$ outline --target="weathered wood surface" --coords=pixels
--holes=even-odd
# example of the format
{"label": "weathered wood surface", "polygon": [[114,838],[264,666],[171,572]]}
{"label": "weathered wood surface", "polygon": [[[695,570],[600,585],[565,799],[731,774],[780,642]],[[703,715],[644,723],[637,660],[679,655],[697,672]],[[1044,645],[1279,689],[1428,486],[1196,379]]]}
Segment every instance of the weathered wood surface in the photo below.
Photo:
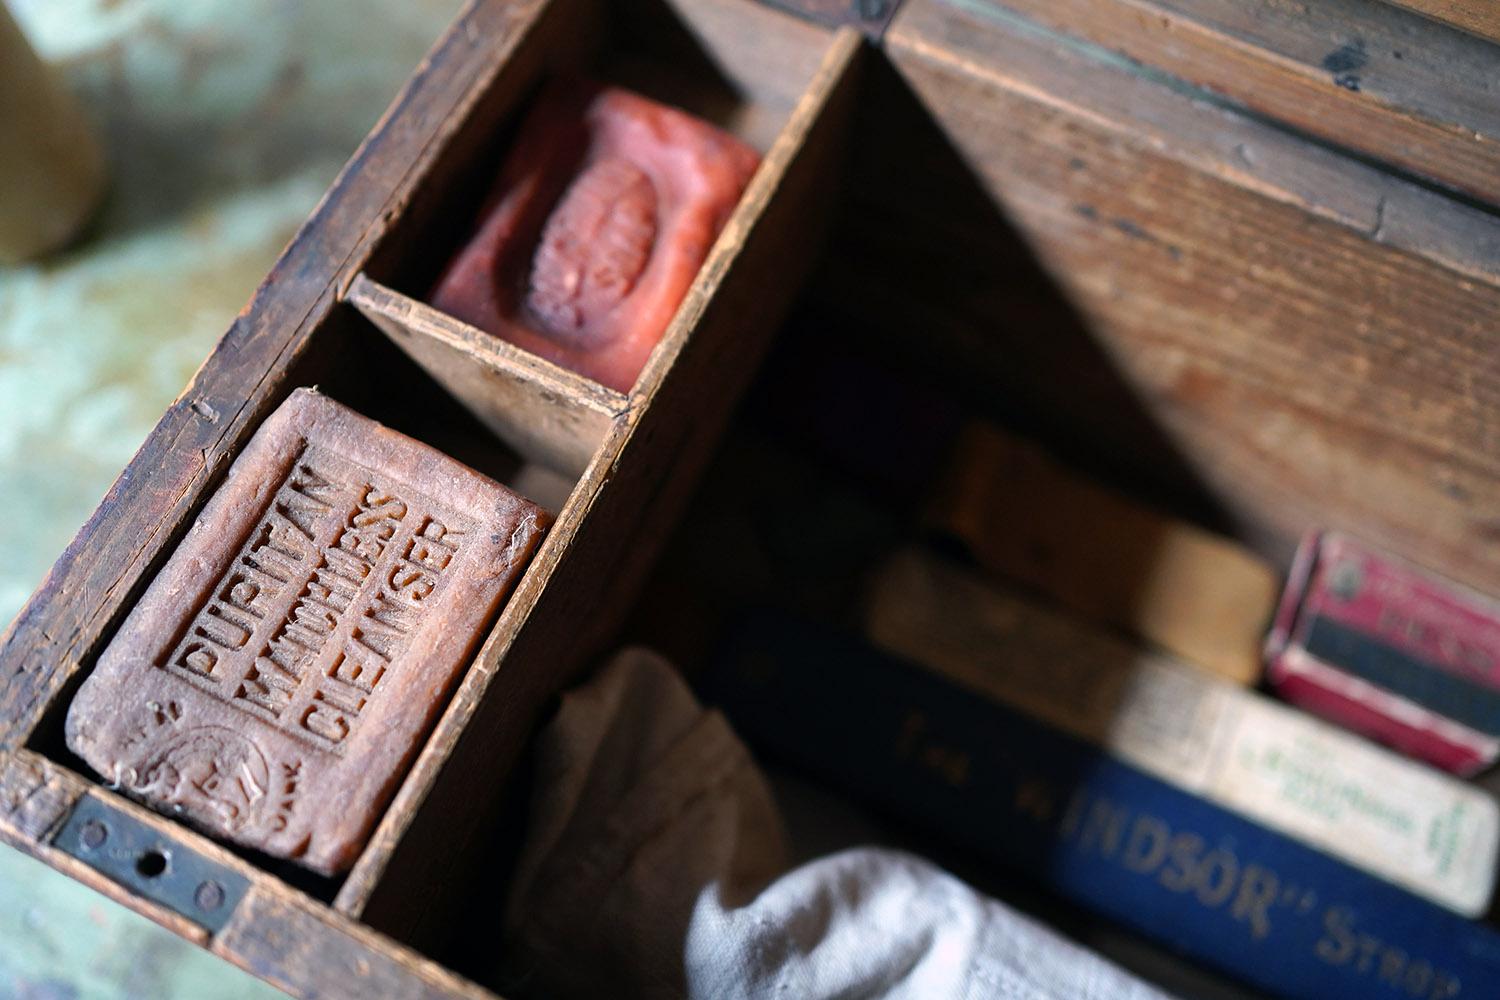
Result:
{"label": "weathered wood surface", "polygon": [[26,751],[12,752],[0,751],[0,829],[9,827],[11,843],[21,847],[43,841],[59,827],[83,791],[82,783],[70,783],[60,768],[40,756]]}
{"label": "weathered wood surface", "polygon": [[[828,40],[822,65],[727,225],[683,305],[632,392],[632,407],[616,427],[559,517],[513,603],[536,601],[524,630],[506,614],[480,656],[480,665],[460,691],[339,900],[352,908],[361,892],[370,894],[362,913],[373,926],[420,943],[449,933],[468,886],[460,875],[490,850],[499,800],[474,795],[474,775],[485,774],[498,784],[509,772],[545,700],[606,645],[633,601],[634,594],[687,498],[723,426],[815,254],[853,95],[861,36],[849,28]],[[484,698],[485,687],[497,681],[503,688]],[[389,854],[383,875],[377,867],[381,851]]]}
{"label": "weathered wood surface", "polygon": [[[6,842],[296,996],[357,999],[375,996],[410,998],[447,997],[492,998],[492,994],[422,958],[401,945],[343,918],[197,833],[109,793],[93,789],[87,780],[27,750],[0,752],[0,842]],[[218,865],[246,878],[252,886],[223,931],[214,938],[194,923],[130,891],[49,843],[76,803],[86,795],[99,796],[140,823],[160,832],[164,845],[181,844]]]}
{"label": "weathered wood surface", "polygon": [[1500,7],[1491,0],[1386,0],[1384,2],[1419,13],[1434,20],[1454,26],[1491,41],[1500,43]]}
{"label": "weathered wood surface", "polygon": [[68,678],[94,653],[160,559],[186,527],[191,515],[255,425],[290,391],[287,369],[310,349],[315,331],[336,303],[338,289],[354,278],[463,120],[463,112],[483,93],[492,92],[500,71],[518,72],[517,54],[545,7],[543,0],[471,4],[417,72],[361,147],[191,383],[166,414],[0,641],[0,748],[21,742]]}
{"label": "weathered wood surface", "polygon": [[487,425],[526,458],[577,479],[603,441],[611,423],[627,407],[627,397],[360,275],[349,290],[348,301]]}
{"label": "weathered wood surface", "polygon": [[495,1000],[495,995],[390,939],[302,897],[255,887],[241,903],[235,917],[214,942],[212,951],[294,996],[316,998],[320,1000],[386,998],[393,1000]]}
{"label": "weathered wood surface", "polygon": [[1329,0],[1290,4],[1273,0],[949,0],[953,10],[976,16],[1025,18],[1077,37],[1307,133],[1463,193],[1500,205],[1500,47],[1408,13],[1364,0]]}
{"label": "weathered wood surface", "polygon": [[[1090,51],[1071,40],[984,8],[981,14],[962,14],[942,4],[912,11],[909,23],[927,28],[904,35],[901,51],[920,53],[930,61],[982,79],[991,78],[1041,104],[1053,106],[1140,147],[1153,156],[1172,159],[1268,197],[1339,222],[1379,242],[1427,257],[1466,275],[1500,281],[1500,225],[1494,215],[1337,153],[1272,125],[1199,98]],[[963,44],[966,25],[983,35],[984,48]]]}
{"label": "weathered wood surface", "polygon": [[[961,11],[943,0],[908,0],[886,40],[902,89],[937,123],[927,134],[903,120],[865,160],[880,164],[853,177],[856,205],[819,296],[830,308],[898,341],[920,327],[930,345],[957,344],[965,377],[1027,419],[1161,485],[1197,487],[1218,506],[1223,523],[1283,561],[1308,525],[1337,526],[1423,558],[1477,585],[1500,586],[1500,570],[1488,554],[1500,529],[1500,349],[1500,289],[1412,251],[1390,247],[1341,221],[1308,213],[1284,192],[1194,162],[1106,101],[1123,77],[1105,77],[1104,97],[1088,77],[1060,92],[1040,73],[1056,50],[1043,40],[1017,36],[1009,22]],[[906,198],[887,199],[889,178],[900,176]],[[1475,223],[1479,239],[1493,239],[1495,225]],[[1406,189],[1387,188],[1386,210]]]}

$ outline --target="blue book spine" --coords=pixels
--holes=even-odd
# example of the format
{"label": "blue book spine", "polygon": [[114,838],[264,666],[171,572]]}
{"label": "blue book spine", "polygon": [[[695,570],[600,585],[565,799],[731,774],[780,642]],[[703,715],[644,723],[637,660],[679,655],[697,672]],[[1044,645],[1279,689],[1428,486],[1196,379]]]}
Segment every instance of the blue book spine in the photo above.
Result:
{"label": "blue book spine", "polygon": [[773,755],[813,771],[847,791],[1035,878],[1067,897],[1261,988],[1298,1000],[1497,1000],[1500,996],[1500,934],[1129,766],[1092,746],[1001,705],[980,698],[842,632],[773,613],[748,616],[730,631],[702,684],[747,740]]}

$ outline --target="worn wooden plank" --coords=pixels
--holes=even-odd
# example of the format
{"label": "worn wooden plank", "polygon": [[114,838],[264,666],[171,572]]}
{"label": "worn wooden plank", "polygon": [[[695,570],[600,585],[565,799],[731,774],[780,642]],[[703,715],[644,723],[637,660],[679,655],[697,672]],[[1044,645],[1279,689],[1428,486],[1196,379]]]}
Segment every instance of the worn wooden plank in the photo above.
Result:
{"label": "worn wooden plank", "polygon": [[465,120],[465,109],[498,90],[495,79],[503,71],[520,78],[528,68],[516,55],[549,8],[544,0],[471,4],[434,49],[363,144],[179,399],[173,404],[0,641],[0,747],[16,745],[30,732],[54,695],[98,647],[156,563],[190,521],[190,515],[259,420],[290,391],[288,370],[313,347],[313,335],[336,302],[338,288],[352,279],[379,244],[406,201],[433,170]]}
{"label": "worn wooden plank", "polygon": [[[287,892],[276,879],[254,871],[248,864],[199,834],[108,792],[95,789],[81,776],[26,749],[0,753],[0,839],[195,943],[206,946],[211,936],[203,927],[115,882],[88,865],[52,845],[51,841],[76,805],[88,794],[97,795],[144,825],[160,831],[165,844],[181,843],[225,868],[274,885],[277,891]],[[6,805],[18,799],[24,804],[20,810],[9,811]]]}
{"label": "worn wooden plank", "polygon": [[[929,30],[920,38],[908,34],[905,44],[957,69],[1004,77],[1010,87],[1024,90],[1032,99],[1054,105],[1146,148],[1266,196],[1340,222],[1377,241],[1425,256],[1470,276],[1500,281],[1500,223],[1495,216],[1351,159],[1224,106],[1209,103],[1079,48],[1063,37],[1009,17],[995,18],[989,7],[974,15],[954,16],[941,7],[923,21]],[[970,28],[985,32],[985,59],[968,62],[961,36]]]}
{"label": "worn wooden plank", "polygon": [[580,476],[603,441],[611,423],[627,407],[627,397],[360,275],[349,290],[348,301],[503,439],[526,458],[573,477]]}
{"label": "worn wooden plank", "polygon": [[364,1000],[375,997],[393,1000],[493,1000],[495,995],[393,941],[310,901],[262,886],[250,890],[231,922],[211,945],[215,953],[294,996],[332,1000]]}
{"label": "worn wooden plank", "polygon": [[[111,881],[88,865],[51,845],[53,840],[73,810],[91,791],[89,781],[29,750],[0,751],[0,841],[204,948],[211,937],[203,928]],[[162,830],[169,843],[193,842],[193,848],[238,872],[250,870],[245,862],[172,822],[96,789],[95,796],[130,813],[148,826]]]}
{"label": "worn wooden plank", "polygon": [[973,16],[1010,17],[1017,15],[1087,41],[1139,64],[1147,71],[1159,71],[1314,136],[1491,203],[1500,204],[1500,48],[1417,16],[1364,0],[1323,0],[1312,4],[1250,0],[948,0],[954,11]]}
{"label": "worn wooden plank", "polygon": [[1500,8],[1490,0],[1385,0],[1385,2],[1416,12],[1437,21],[1448,24],[1494,42],[1500,43]]}
{"label": "worn wooden plank", "polygon": [[63,821],[83,791],[82,787],[68,781],[63,770],[40,756],[27,751],[0,752],[0,825],[10,829],[12,843],[34,844],[44,841]]}
{"label": "worn wooden plank", "polygon": [[[1004,23],[963,14],[941,0],[910,0],[886,39],[902,82],[938,126],[929,137],[906,125],[886,139],[884,175],[914,178],[900,204],[861,198],[821,296],[834,309],[898,341],[920,325],[929,345],[956,344],[966,374],[1017,413],[1148,480],[1203,488],[1229,524],[1274,558],[1287,560],[1302,529],[1317,524],[1337,526],[1423,558],[1481,586],[1500,586],[1500,570],[1486,554],[1500,530],[1500,350],[1500,290],[1188,164],[1090,108],[1088,92],[1065,99],[1036,87],[1024,65],[998,56],[1015,37]],[[1029,252],[1041,261],[1041,272],[1023,262]]]}
{"label": "worn wooden plank", "polygon": [[[0,752],[0,839],[296,996],[328,998],[398,997],[409,998],[463,997],[488,998],[493,995],[388,939],[348,920],[195,832],[120,797],[92,787],[86,779],[28,750]],[[96,795],[145,826],[159,831],[164,845],[180,845],[250,881],[251,887],[222,932],[214,936],[198,925],[126,889],[79,860],[51,845],[51,838],[84,795]]]}
{"label": "worn wooden plank", "polygon": [[[494,786],[506,780],[545,700],[605,646],[632,603],[634,593],[682,506],[738,395],[742,391],[818,247],[855,85],[853,69],[862,45],[859,33],[847,28],[826,42],[824,62],[722,233],[683,305],[633,390],[634,405],[622,419],[565,507],[512,603],[536,601],[524,628],[504,618],[480,655],[480,667],[460,691],[371,845],[391,855],[362,912],[371,925],[419,943],[448,934],[470,887],[460,875],[491,849],[500,799],[474,795],[475,775]],[[494,682],[504,687],[484,698],[484,689]],[[357,898],[347,885],[341,900]]]}

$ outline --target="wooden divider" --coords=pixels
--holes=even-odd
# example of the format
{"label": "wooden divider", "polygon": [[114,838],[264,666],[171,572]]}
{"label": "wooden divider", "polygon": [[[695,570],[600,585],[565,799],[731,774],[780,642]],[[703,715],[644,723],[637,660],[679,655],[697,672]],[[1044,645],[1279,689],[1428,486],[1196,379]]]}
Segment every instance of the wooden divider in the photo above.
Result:
{"label": "wooden divider", "polygon": [[577,479],[603,442],[612,420],[625,412],[627,397],[386,287],[360,273],[345,298],[502,439],[524,457]]}
{"label": "wooden divider", "polygon": [[[497,817],[500,791],[546,697],[569,681],[622,620],[640,580],[716,438],[816,253],[831,205],[835,172],[852,103],[861,37],[851,29],[832,36],[820,67],[736,208],[631,394],[632,404],[613,425],[434,732],[334,903],[405,940],[427,943],[446,933],[475,854],[485,851]],[[475,794],[476,773],[493,783],[487,794]],[[499,679],[502,689],[487,699],[486,691]]]}

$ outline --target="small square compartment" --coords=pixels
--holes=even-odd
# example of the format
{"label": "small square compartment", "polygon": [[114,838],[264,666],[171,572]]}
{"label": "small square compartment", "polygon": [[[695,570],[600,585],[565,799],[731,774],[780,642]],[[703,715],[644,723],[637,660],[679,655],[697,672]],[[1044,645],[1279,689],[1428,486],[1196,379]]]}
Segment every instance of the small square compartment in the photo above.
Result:
{"label": "small square compartment", "polygon": [[[748,232],[779,185],[801,142],[787,127],[829,51],[829,33],[782,13],[744,0],[651,0],[637,4],[552,0],[539,19],[531,48],[477,103],[448,148],[421,184],[379,256],[344,292],[345,298],[502,438],[530,460],[566,475],[579,476],[603,441],[610,424],[650,390],[681,349],[724,271],[733,267]],[[426,301],[438,274],[469,236],[531,98],[549,77],[578,74],[623,86],[706,119],[745,140],[764,156],[761,164],[630,394],[617,392],[436,309]]]}

